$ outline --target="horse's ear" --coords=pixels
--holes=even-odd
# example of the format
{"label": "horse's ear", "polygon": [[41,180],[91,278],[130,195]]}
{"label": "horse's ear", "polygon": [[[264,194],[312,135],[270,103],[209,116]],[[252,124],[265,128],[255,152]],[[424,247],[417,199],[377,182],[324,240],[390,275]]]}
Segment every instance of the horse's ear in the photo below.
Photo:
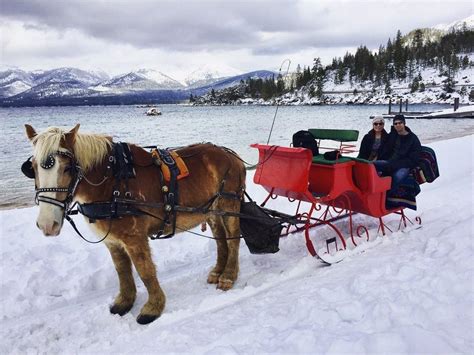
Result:
{"label": "horse's ear", "polygon": [[29,140],[32,140],[35,136],[36,138],[37,134],[35,130],[31,125],[27,124],[25,124],[25,126],[26,134]]}
{"label": "horse's ear", "polygon": [[68,132],[65,135],[66,144],[70,147],[73,147],[75,142],[76,135],[79,129],[80,125],[81,124],[76,124],[76,126]]}

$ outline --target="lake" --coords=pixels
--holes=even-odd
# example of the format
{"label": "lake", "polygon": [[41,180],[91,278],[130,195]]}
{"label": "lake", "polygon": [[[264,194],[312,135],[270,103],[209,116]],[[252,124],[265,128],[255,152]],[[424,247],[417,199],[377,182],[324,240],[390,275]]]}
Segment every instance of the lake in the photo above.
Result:
{"label": "lake", "polygon": [[[224,106],[218,107],[171,105],[161,105],[162,116],[145,116],[146,108],[134,106],[31,107],[21,108],[0,108],[1,135],[0,146],[1,155],[0,166],[0,208],[33,205],[34,183],[21,174],[20,165],[32,154],[31,146],[25,135],[24,123],[30,124],[39,132],[50,126],[73,127],[77,122],[81,124],[81,131],[107,134],[113,136],[115,141],[132,142],[141,145],[157,145],[162,148],[179,146],[208,141],[231,148],[240,154],[243,159],[252,164],[256,163],[258,158],[257,151],[248,146],[253,143],[266,143],[268,138],[276,110],[276,106]],[[279,107],[271,137],[270,144],[289,146],[293,132],[303,129],[316,128],[356,129],[360,131],[359,143],[363,135],[371,128],[370,115],[387,113],[387,106],[383,105],[357,106],[334,105],[330,106],[287,106]],[[464,119],[440,119],[436,120],[410,120],[406,123],[419,137],[422,143],[449,138],[460,135],[474,133],[474,120]],[[450,105],[411,105],[410,111],[429,111],[448,108]],[[389,128],[388,121],[385,128]]]}

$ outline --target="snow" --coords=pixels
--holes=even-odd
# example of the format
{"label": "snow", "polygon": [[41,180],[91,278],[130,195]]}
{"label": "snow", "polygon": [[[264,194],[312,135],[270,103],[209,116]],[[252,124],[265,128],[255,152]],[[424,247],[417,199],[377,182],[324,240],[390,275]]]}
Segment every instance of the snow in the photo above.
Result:
{"label": "snow", "polygon": [[179,83],[175,80],[164,74],[159,71],[152,69],[140,69],[134,72],[135,73],[144,78],[155,82],[158,84],[166,86],[174,85],[175,86],[179,86]]}
{"label": "snow", "polygon": [[435,29],[440,30],[444,32],[448,32],[452,30],[461,30],[463,27],[465,22],[467,28],[474,28],[474,16],[472,13],[471,15],[461,20],[455,21],[449,24],[439,24],[433,27]]}
{"label": "snow", "polygon": [[222,63],[213,63],[212,65],[210,64],[203,65],[191,72],[184,80],[184,85],[191,87],[203,86],[224,78],[228,77],[237,76],[243,73],[236,69],[226,65]]}
{"label": "snow", "polygon": [[[242,242],[239,278],[231,291],[223,292],[206,283],[206,277],[215,257],[214,241],[184,233],[169,240],[151,242],[160,282],[168,297],[163,316],[147,326],[138,325],[135,319],[146,299],[146,291],[139,280],[137,301],[130,313],[122,317],[110,314],[108,309],[118,288],[114,267],[105,246],[85,244],[67,224],[58,238],[43,238],[34,222],[38,212],[36,207],[0,211],[1,245],[0,354],[52,353],[185,353],[200,354],[295,353],[426,354],[471,353],[474,347],[473,230],[473,157],[474,135],[429,144],[437,153],[441,175],[433,184],[424,184],[418,199],[418,212],[407,212],[411,218],[419,214],[423,222],[421,229],[409,228],[379,238],[376,246],[330,267],[325,267],[307,253],[302,234],[297,234],[281,239],[280,252],[272,255],[251,255]],[[252,173],[248,175],[248,191],[255,200],[262,201],[265,191],[252,183]],[[286,200],[274,200],[273,207],[287,211],[290,205]],[[80,229],[90,236],[84,222],[78,217],[77,222]],[[392,215],[387,223],[397,226],[397,220]],[[370,217],[358,216],[359,221],[370,221]],[[461,153],[461,159],[452,158]]]}
{"label": "snow", "polygon": [[[324,86],[322,99],[310,96],[308,87],[304,87],[291,93],[288,93],[277,99],[282,105],[311,105],[323,103],[328,104],[388,104],[390,97],[394,100],[400,98],[404,100],[408,99],[410,104],[426,103],[453,104],[453,94],[446,94],[443,88],[447,75],[440,75],[438,69],[431,67],[424,67],[420,65],[414,67],[412,77],[401,81],[395,80],[391,81],[392,94],[386,95],[384,84],[376,88],[372,81],[350,83],[348,73],[343,84],[335,84],[334,79],[335,71],[330,71]],[[469,93],[473,85],[471,81],[474,76],[474,67],[470,67],[457,71],[454,76],[455,83],[454,88],[459,96],[461,104],[473,104],[469,97]],[[417,91],[411,93],[410,86],[413,80],[419,73],[426,88],[423,92]],[[247,101],[246,104],[265,104],[262,99],[261,100]],[[467,55],[470,61],[474,61],[474,53],[468,53]],[[287,80],[289,83],[294,74],[292,73]],[[465,92],[460,96],[462,87],[465,87]]]}
{"label": "snow", "polygon": [[3,86],[4,94],[5,97],[10,97],[18,94],[27,90],[31,89],[31,85],[20,80],[11,83]]}

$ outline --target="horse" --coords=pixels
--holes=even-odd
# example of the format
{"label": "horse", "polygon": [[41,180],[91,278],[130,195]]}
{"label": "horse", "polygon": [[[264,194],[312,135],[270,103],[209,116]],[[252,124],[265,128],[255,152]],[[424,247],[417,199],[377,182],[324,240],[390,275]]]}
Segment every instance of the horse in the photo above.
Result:
{"label": "horse", "polygon": [[[31,125],[25,124],[26,134],[33,146],[33,155],[30,162],[31,177],[35,179],[36,196],[35,201],[40,206],[36,224],[46,237],[59,235],[72,203],[84,204],[110,200],[117,191],[125,191],[135,201],[142,204],[141,210],[146,212],[140,215],[126,215],[119,218],[92,221],[86,218],[89,225],[98,236],[105,236],[104,242],[110,253],[119,278],[119,292],[110,308],[112,314],[124,315],[133,307],[137,291],[132,272],[132,264],[136,269],[148,292],[148,300],[141,309],[137,319],[139,324],[147,324],[161,316],[165,306],[165,295],[158,281],[148,240],[150,236],[159,233],[166,215],[165,208],[149,207],[148,203],[163,207],[166,189],[161,170],[154,164],[150,152],[134,144],[128,145],[133,158],[135,177],[118,183],[111,175],[110,168],[114,143],[110,136],[95,134],[79,133],[79,124],[69,131],[52,127],[39,134]],[[176,182],[179,193],[177,205],[192,208],[210,203],[213,211],[230,211],[230,215],[207,212],[185,211],[176,213],[175,227],[177,231],[185,231],[205,223],[209,225],[217,245],[217,261],[208,274],[207,282],[224,291],[232,288],[238,276],[240,235],[239,214],[245,186],[245,168],[241,159],[232,150],[209,143],[200,143],[175,149],[188,168],[189,176]],[[163,233],[172,233],[172,223],[166,223]],[[226,198],[225,194],[236,196],[236,198]]]}

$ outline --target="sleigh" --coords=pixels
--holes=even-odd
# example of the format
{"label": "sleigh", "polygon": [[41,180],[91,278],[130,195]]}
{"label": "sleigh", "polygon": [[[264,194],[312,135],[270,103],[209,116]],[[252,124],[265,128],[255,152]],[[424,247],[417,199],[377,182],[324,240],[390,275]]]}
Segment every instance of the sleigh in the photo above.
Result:
{"label": "sleigh", "polygon": [[[405,215],[404,207],[386,208],[387,193],[391,185],[391,177],[382,177],[378,175],[374,165],[369,161],[348,156],[355,151],[355,143],[358,138],[358,131],[351,130],[309,129],[318,144],[319,152],[332,148],[323,145],[329,142],[337,142],[337,149],[325,154],[313,155],[310,149],[299,147],[287,147],[258,144],[250,145],[259,150],[259,160],[253,181],[261,186],[269,193],[260,206],[265,207],[269,200],[283,197],[297,204],[294,217],[301,223],[289,224],[282,234],[287,234],[304,230],[307,247],[311,255],[316,256],[329,263],[340,259],[331,257],[347,248],[347,239],[356,247],[363,241],[371,241],[367,219],[361,219],[366,222],[356,223],[353,218],[356,213],[371,217],[378,226],[376,234],[385,235],[387,229],[391,230],[384,221],[384,217],[395,214],[399,217],[398,229],[414,223]],[[314,242],[309,231],[317,227],[325,227],[332,232],[332,237],[320,237]],[[421,221],[417,216],[416,222],[421,225]]]}

